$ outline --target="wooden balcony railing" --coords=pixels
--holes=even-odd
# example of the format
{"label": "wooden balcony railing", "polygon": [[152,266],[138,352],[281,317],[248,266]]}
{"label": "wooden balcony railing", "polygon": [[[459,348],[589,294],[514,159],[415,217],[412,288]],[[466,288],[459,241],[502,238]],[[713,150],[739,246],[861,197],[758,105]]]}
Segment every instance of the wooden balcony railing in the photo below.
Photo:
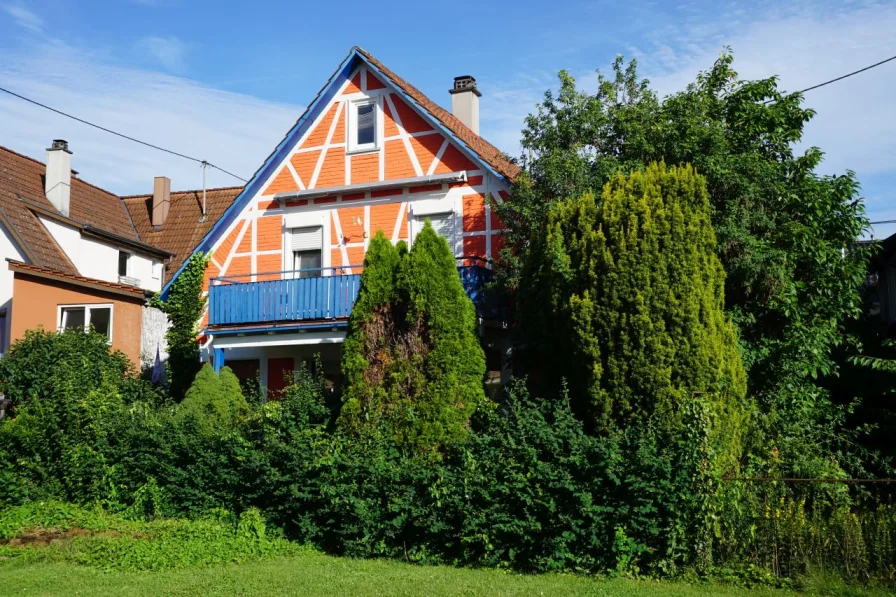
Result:
{"label": "wooden balcony railing", "polygon": [[[213,277],[209,290],[209,326],[216,326],[345,320],[349,317],[359,291],[361,274],[347,271],[358,272],[363,266],[336,267]],[[484,286],[491,278],[492,273],[479,258],[461,257],[459,261],[458,271],[465,290],[476,306],[481,317],[488,317],[493,309],[485,300]]]}

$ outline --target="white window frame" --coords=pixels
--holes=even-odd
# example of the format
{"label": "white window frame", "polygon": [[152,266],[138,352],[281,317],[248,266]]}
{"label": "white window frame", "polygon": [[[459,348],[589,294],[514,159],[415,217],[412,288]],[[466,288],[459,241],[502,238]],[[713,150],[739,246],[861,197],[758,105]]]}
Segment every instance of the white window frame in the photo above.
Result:
{"label": "white window frame", "polygon": [[283,218],[282,239],[282,261],[283,279],[291,279],[293,267],[293,258],[291,229],[298,228],[321,226],[323,230],[322,247],[322,275],[326,276],[331,275],[331,261],[332,249],[339,247],[331,245],[331,220],[329,210],[319,210],[309,211],[300,209],[295,211],[288,209]]}
{"label": "white window frame", "polygon": [[[373,97],[367,97],[360,99],[348,101],[348,140],[347,153],[361,153],[375,151],[379,150],[382,145],[383,125],[381,98]],[[374,105],[374,123],[375,128],[374,133],[374,141],[371,143],[358,145],[357,140],[357,108],[366,105]]]}
{"label": "white window frame", "polygon": [[63,309],[72,309],[83,308],[85,311],[85,322],[83,331],[86,333],[90,329],[91,316],[90,314],[93,309],[109,309],[109,325],[107,342],[111,344],[113,335],[114,325],[114,304],[110,303],[100,303],[96,304],[63,304],[57,306],[57,329],[60,333],[64,331],[63,322]]}
{"label": "white window frame", "polygon": [[151,261],[151,267],[152,273],[151,275],[153,280],[159,280],[162,278],[162,274],[164,269],[164,264],[159,261]]}

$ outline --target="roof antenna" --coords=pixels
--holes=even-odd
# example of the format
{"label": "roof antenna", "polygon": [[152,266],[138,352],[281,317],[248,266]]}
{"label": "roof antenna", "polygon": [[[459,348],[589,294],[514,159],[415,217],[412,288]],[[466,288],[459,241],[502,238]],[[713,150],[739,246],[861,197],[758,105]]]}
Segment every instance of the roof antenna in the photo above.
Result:
{"label": "roof antenna", "polygon": [[201,217],[200,222],[205,222],[207,218],[206,213],[206,172],[208,165],[207,161],[203,160],[201,163],[202,173],[202,213]]}

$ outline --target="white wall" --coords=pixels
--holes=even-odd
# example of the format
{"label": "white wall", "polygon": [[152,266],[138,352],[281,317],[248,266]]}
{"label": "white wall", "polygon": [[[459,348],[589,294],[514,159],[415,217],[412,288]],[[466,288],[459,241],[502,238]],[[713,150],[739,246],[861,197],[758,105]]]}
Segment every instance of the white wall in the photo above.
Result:
{"label": "white wall", "polygon": [[111,282],[118,282],[118,250],[125,250],[131,254],[128,276],[139,280],[141,289],[157,292],[161,290],[162,284],[161,275],[153,277],[161,271],[153,265],[159,261],[137,253],[127,247],[120,247],[112,243],[85,236],[75,227],[61,223],[53,219],[39,216],[40,220],[82,275],[88,277]]}
{"label": "white wall", "polygon": [[0,352],[5,353],[9,343],[12,314],[12,306],[14,273],[8,268],[7,258],[22,261],[27,261],[6,228],[0,224],[0,262],[0,308],[6,308],[5,326],[0,329]]}
{"label": "white wall", "polygon": [[39,215],[37,217],[50,233],[59,246],[77,268],[80,260],[81,238],[80,230],[76,227],[61,223],[56,220]]}
{"label": "white wall", "polygon": [[141,366],[152,365],[155,361],[157,349],[160,355],[160,360],[164,362],[168,360],[167,343],[165,335],[170,326],[167,315],[156,308],[144,306],[142,311]]}
{"label": "white wall", "polygon": [[131,253],[128,276],[139,280],[139,287],[145,290],[156,291],[161,290],[161,280],[153,278],[153,260],[142,255],[134,253],[129,248],[117,246],[91,238],[82,236],[81,240],[79,270],[82,275],[106,281],[118,282],[118,260],[119,250],[124,250]]}

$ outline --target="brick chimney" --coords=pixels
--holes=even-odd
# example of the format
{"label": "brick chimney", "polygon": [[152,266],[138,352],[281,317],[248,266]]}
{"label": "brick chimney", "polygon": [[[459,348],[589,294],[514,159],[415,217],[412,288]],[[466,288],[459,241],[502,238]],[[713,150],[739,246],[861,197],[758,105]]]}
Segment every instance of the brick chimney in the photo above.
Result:
{"label": "brick chimney", "polygon": [[449,92],[452,96],[452,113],[456,117],[476,134],[479,135],[479,98],[482,93],[478,91],[475,78],[470,75],[454,77],[454,87]]}
{"label": "brick chimney", "polygon": [[160,176],[154,178],[154,189],[152,201],[151,216],[151,222],[154,227],[159,227],[163,226],[168,216],[170,205],[170,178]]}
{"label": "brick chimney", "polygon": [[68,148],[68,143],[64,140],[58,139],[52,141],[51,147],[47,149],[46,173],[45,178],[45,195],[58,212],[65,216],[70,216],[71,176],[71,157],[72,153]]}

